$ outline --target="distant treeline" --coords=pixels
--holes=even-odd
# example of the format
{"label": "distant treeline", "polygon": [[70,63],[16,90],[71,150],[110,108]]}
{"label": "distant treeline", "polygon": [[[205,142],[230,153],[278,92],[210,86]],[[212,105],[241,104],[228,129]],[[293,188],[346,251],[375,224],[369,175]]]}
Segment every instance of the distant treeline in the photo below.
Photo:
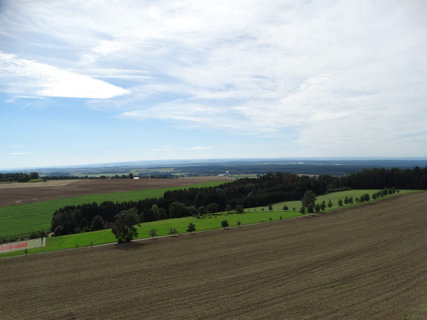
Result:
{"label": "distant treeline", "polygon": [[15,173],[3,173],[5,174],[0,173],[0,182],[27,182],[30,180],[35,179],[39,179],[39,175],[37,172],[25,173],[21,172],[17,172]]}
{"label": "distant treeline", "polygon": [[[271,172],[289,172],[299,174],[307,174],[341,176],[359,172],[365,169],[379,168],[378,167],[391,169],[392,168],[409,169],[421,164],[423,167],[427,162],[424,160],[368,160],[344,160],[336,161],[332,160],[324,161],[315,161],[307,160],[290,162],[281,160],[271,161],[235,161],[220,163],[172,166],[175,174],[198,175],[216,175],[221,174],[227,171],[234,175],[240,175],[251,174],[262,175]],[[161,169],[161,167],[156,168],[152,168],[152,170]]]}
{"label": "distant treeline", "polygon": [[[117,175],[108,177],[104,175],[98,176],[83,176],[61,175],[52,175],[40,177],[38,172],[25,173],[21,172],[14,173],[3,173],[5,174],[0,173],[0,182],[27,182],[31,180],[42,178],[44,180],[60,180],[83,179],[133,179],[134,175],[131,173],[124,175]],[[176,178],[175,176],[157,175],[153,175],[149,176],[145,176],[140,178]]]}
{"label": "distant treeline", "polygon": [[427,167],[423,169],[417,167],[413,169],[368,169],[361,172],[343,177],[334,177],[326,175],[316,176],[302,176],[286,173],[269,173],[257,178],[250,178],[240,179],[217,187],[199,188],[193,188],[166,192],[162,198],[114,203],[109,201],[99,204],[95,203],[64,207],[56,211],[53,215],[51,229],[56,235],[60,235],[100,229],[113,224],[115,215],[124,210],[134,209],[139,215],[141,223],[151,221],[225,211],[233,210],[238,206],[249,207],[262,206],[283,201],[300,200],[308,189],[319,195],[334,191],[350,189],[381,189],[388,188],[411,189],[427,189]]}
{"label": "distant treeline", "polygon": [[127,174],[129,175],[123,175],[119,176],[117,175],[109,177],[105,176],[106,175],[94,176],[83,176],[63,175],[52,175],[44,177],[47,180],[62,180],[81,179],[105,179],[109,178],[114,179],[133,179],[133,175],[131,174]]}
{"label": "distant treeline", "polygon": [[375,189],[392,188],[392,187],[400,189],[427,189],[427,167],[423,168],[418,167],[418,166],[412,169],[399,169],[395,168],[391,169],[378,168],[370,169],[366,169],[360,172],[336,178],[332,181],[332,187],[336,188],[345,187],[349,187],[355,189]]}

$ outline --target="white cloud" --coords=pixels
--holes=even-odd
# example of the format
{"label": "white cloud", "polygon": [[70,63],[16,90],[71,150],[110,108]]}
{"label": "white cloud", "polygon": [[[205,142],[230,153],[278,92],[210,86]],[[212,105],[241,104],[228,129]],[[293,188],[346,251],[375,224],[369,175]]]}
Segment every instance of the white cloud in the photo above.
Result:
{"label": "white cloud", "polygon": [[125,89],[91,77],[33,61],[24,59],[20,59],[11,54],[7,54],[0,52],[0,84],[2,81],[7,88],[7,91],[17,94],[26,95],[31,94],[35,96],[56,97],[87,98],[94,98],[105,99],[130,93]]}

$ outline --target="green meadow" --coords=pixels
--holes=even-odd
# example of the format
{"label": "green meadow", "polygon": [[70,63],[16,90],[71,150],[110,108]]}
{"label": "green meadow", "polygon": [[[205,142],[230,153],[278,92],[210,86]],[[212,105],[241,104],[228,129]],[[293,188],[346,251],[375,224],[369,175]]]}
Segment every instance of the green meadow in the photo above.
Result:
{"label": "green meadow", "polygon": [[[268,207],[247,208],[244,213],[238,214],[231,212],[227,212],[205,215],[201,217],[188,217],[164,220],[142,223],[138,226],[138,239],[146,238],[150,238],[150,230],[155,229],[158,236],[163,236],[168,235],[171,228],[175,228],[178,234],[186,233],[186,230],[189,223],[193,223],[198,231],[212,230],[221,228],[221,222],[226,219],[231,227],[250,224],[273,221],[282,220],[294,217],[303,216],[298,211],[301,206],[301,201],[292,201],[273,204],[273,210],[268,210]],[[68,249],[87,246],[111,243],[117,241],[110,229],[107,229],[98,231],[76,234],[47,238],[46,247],[28,250],[28,253],[34,253]],[[338,192],[317,197],[317,202],[322,201],[328,202],[330,199],[335,205],[325,211],[331,211],[348,206],[339,207],[337,203],[339,198],[344,200],[345,196],[356,198],[365,193],[369,193],[371,195],[379,190],[352,190],[348,191]],[[23,255],[25,251],[17,251],[15,252],[0,254],[0,257]],[[399,194],[389,195],[380,199],[383,199],[405,193],[414,192],[414,190],[401,190]],[[291,209],[287,211],[282,210],[285,203]],[[354,204],[351,206],[356,206],[361,204]],[[291,210],[295,207],[296,211]]]}
{"label": "green meadow", "polygon": [[[175,228],[179,234],[185,233],[189,223],[195,224],[196,232],[216,229],[220,229],[222,220],[227,220],[230,227],[237,226],[239,220],[241,225],[278,220],[299,216],[302,214],[295,212],[278,212],[247,212],[242,214],[230,213],[224,213],[207,215],[203,218],[189,217],[171,219],[142,223],[138,227],[138,235],[137,239],[150,238],[150,230],[155,229],[158,236],[164,236],[169,234],[170,228]],[[110,228],[105,230],[47,238],[46,247],[33,249],[29,249],[27,253],[34,253],[61,250],[116,242],[116,239]],[[0,258],[11,256],[21,255],[25,253],[24,251],[16,251],[14,252],[0,254]]]}
{"label": "green meadow", "polygon": [[[372,203],[372,195],[380,190],[376,189],[365,189],[363,190],[351,190],[336,192],[316,197],[316,203],[320,204],[323,200],[327,204],[330,199],[333,205],[331,208],[326,207],[327,211],[336,210],[342,208],[355,206],[361,205],[357,203],[349,204],[345,204],[341,207],[338,204],[338,200],[340,199],[344,201],[345,196],[356,198],[364,194],[368,193]],[[285,204],[291,212],[295,207],[295,211],[299,211],[301,207],[301,201],[288,201],[272,204],[272,211],[282,211]],[[246,211],[268,211],[270,206],[261,206],[260,207],[250,208]],[[413,192],[416,190],[400,190],[399,193],[381,198],[383,199],[397,195]]]}
{"label": "green meadow", "polygon": [[185,187],[174,187],[151,189],[135,191],[117,192],[82,196],[58,199],[32,203],[0,207],[0,238],[19,237],[27,236],[33,232],[44,230],[49,230],[53,212],[62,207],[69,205],[75,205],[94,202],[99,203],[106,201],[111,201],[115,202],[143,200],[149,198],[161,198],[166,191],[191,188],[197,188],[215,186],[225,183],[225,182],[216,181],[216,182],[201,183]]}

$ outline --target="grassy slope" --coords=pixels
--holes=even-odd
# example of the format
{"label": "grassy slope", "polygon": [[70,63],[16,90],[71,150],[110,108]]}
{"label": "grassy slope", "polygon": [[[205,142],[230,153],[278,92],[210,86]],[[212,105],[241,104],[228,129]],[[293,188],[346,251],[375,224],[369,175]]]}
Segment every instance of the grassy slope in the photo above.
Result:
{"label": "grassy slope", "polygon": [[[330,199],[333,204],[332,209],[326,208],[329,210],[327,211],[339,209],[338,200],[340,199],[344,201],[344,199],[346,196],[355,198],[367,193],[369,194],[372,200],[372,194],[378,191],[377,189],[373,190],[369,190],[351,190],[332,193],[326,195],[318,196],[316,198],[316,203],[320,204],[323,200],[327,204]],[[293,210],[294,207],[297,212],[301,207],[301,201],[289,201],[277,203],[272,205],[274,211],[281,211],[284,205],[287,205],[289,210]],[[268,212],[268,206],[259,206],[261,207],[251,208],[247,211],[259,211],[263,209]],[[414,192],[414,190],[400,190],[399,194],[403,194],[411,192]],[[343,207],[355,206],[358,204],[354,203],[353,205],[344,205]]]}
{"label": "grassy slope", "polygon": [[[0,238],[15,237],[29,235],[31,232],[49,229],[53,212],[58,209],[67,205],[75,205],[95,202],[100,203],[104,201],[111,201],[115,202],[125,201],[140,200],[150,198],[160,198],[166,191],[170,190],[185,189],[189,187],[172,187],[173,188],[163,188],[142,190],[138,191],[118,192],[100,194],[58,199],[33,203],[0,207]],[[197,184],[190,186],[191,187],[199,187],[216,186],[225,182],[213,182]]]}
{"label": "grassy slope", "polygon": [[[202,219],[198,219],[194,217],[189,217],[156,221],[141,224],[138,228],[138,238],[150,238],[149,233],[151,229],[156,229],[158,235],[163,236],[168,234],[170,228],[176,228],[179,233],[185,233],[187,227],[190,222],[195,224],[197,231],[217,229],[221,228],[221,221],[227,220],[231,227],[236,226],[238,220],[242,225],[263,222],[271,221],[301,216],[300,212],[290,211],[282,211],[284,202],[273,205],[274,211],[269,211],[266,206],[263,212],[261,209],[263,207],[247,209],[244,214],[225,213],[210,215]],[[42,252],[73,248],[115,242],[116,240],[110,229],[98,231],[48,238],[46,247],[28,250],[31,253]],[[351,190],[347,191],[334,193],[317,197],[317,201],[331,201],[335,204],[331,209],[327,208],[327,211],[332,211],[339,208],[336,203],[339,199],[343,199],[346,195],[356,197],[367,192],[371,194],[378,190]],[[24,251],[16,251],[10,253],[0,254],[0,257],[22,255]],[[298,210],[302,201],[294,201],[292,202],[287,202],[288,206],[293,203]],[[399,194],[414,192],[414,190],[401,190]]]}

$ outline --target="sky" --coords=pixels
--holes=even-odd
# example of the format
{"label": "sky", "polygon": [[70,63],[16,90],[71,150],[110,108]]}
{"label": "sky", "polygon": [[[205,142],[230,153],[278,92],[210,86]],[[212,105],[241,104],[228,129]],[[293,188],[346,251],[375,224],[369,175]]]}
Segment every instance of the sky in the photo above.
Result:
{"label": "sky", "polygon": [[0,169],[148,160],[226,158],[321,157],[427,157],[427,2],[423,0],[393,1],[328,0],[312,1],[256,0],[118,1],[0,0]]}

